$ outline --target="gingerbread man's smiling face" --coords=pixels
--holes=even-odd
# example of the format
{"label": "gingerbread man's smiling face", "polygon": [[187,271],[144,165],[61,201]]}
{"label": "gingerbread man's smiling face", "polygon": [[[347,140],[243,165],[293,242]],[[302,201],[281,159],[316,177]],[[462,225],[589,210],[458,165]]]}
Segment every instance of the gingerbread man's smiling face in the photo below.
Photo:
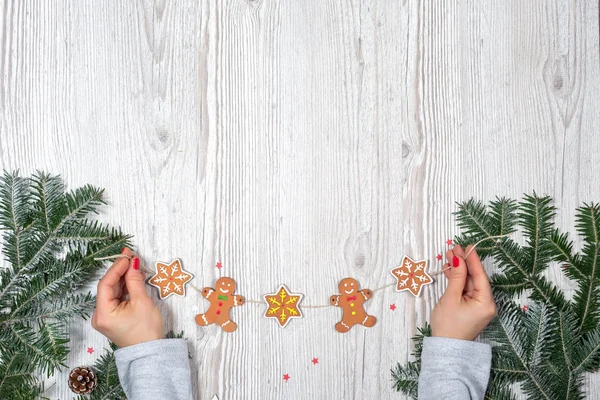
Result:
{"label": "gingerbread man's smiling face", "polygon": [[218,279],[215,286],[217,291],[223,294],[232,294],[235,290],[235,282],[230,278],[226,277],[223,277]]}
{"label": "gingerbread man's smiling face", "polygon": [[355,293],[358,292],[358,283],[355,279],[351,278],[346,278],[341,281],[340,282],[338,288],[341,294],[350,295]]}

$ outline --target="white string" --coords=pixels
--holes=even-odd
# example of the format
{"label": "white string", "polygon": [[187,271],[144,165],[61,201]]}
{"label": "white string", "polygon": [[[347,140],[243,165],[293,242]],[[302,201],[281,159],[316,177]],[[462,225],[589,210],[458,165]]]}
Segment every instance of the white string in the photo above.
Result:
{"label": "white string", "polygon": [[[497,239],[507,237],[511,234],[505,234],[503,235],[492,236],[485,238],[484,238],[475,243],[472,247],[466,254],[464,258],[466,260],[471,253],[471,252],[475,250],[478,245],[485,241],[493,239]],[[432,276],[436,276],[441,274],[447,270],[451,269],[452,268],[449,264],[446,268],[444,268],[440,271],[430,274]]]}
{"label": "white string", "polygon": [[[477,241],[466,254],[464,258],[465,260],[476,248],[476,247],[485,241],[507,237],[511,234],[505,234],[503,235],[490,236]],[[93,259],[97,261],[114,260],[121,258],[128,258],[130,261],[132,257],[125,254],[119,254],[103,257],[98,257]],[[305,305],[301,308],[323,308],[332,307],[332,305],[329,304],[325,305]],[[372,291],[373,293],[396,285],[395,283],[391,283],[373,290]],[[445,271],[453,268],[449,266],[439,271],[430,274],[430,276],[436,276],[441,274]],[[265,301],[255,300],[246,300],[246,303],[265,305]],[[140,266],[141,270],[149,274],[153,274],[155,272],[144,266]],[[191,283],[187,284],[199,293],[202,294],[202,290]]]}
{"label": "white string", "polygon": [[[134,257],[130,256],[126,255],[128,254],[120,254],[116,255],[109,256],[103,257],[98,257],[93,259],[97,261],[114,260],[122,258],[126,258],[130,260]],[[146,267],[142,265],[140,265],[140,269],[145,272],[149,274],[155,274],[155,272]],[[197,287],[193,284],[192,283],[188,283],[189,286],[196,291],[201,294],[202,294],[202,290]]]}

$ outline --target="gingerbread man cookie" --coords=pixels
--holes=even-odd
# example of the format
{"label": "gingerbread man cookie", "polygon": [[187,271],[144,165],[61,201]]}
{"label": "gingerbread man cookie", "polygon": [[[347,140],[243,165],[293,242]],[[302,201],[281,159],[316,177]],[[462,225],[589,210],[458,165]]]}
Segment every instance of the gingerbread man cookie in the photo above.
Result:
{"label": "gingerbread man cookie", "polygon": [[233,294],[236,287],[234,280],[228,277],[221,277],[216,282],[215,289],[207,287],[202,290],[203,296],[211,303],[206,313],[196,315],[195,320],[198,325],[205,326],[215,323],[219,325],[225,332],[234,332],[237,328],[237,324],[231,320],[229,315],[231,308],[243,305],[245,301],[243,296]]}
{"label": "gingerbread man cookie", "polygon": [[335,325],[337,331],[343,333],[348,332],[354,325],[359,324],[368,327],[374,326],[376,322],[376,317],[367,314],[364,309],[363,304],[372,297],[372,291],[368,289],[359,290],[359,284],[354,278],[345,278],[339,284],[338,288],[341,294],[331,296],[330,300],[331,304],[343,308],[342,320]]}

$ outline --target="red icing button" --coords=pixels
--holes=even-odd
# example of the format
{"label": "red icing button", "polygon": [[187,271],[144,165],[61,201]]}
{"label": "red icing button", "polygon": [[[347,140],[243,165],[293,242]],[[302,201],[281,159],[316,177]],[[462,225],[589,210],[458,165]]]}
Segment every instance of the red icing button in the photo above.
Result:
{"label": "red icing button", "polygon": [[221,303],[220,301],[218,304],[219,307],[223,305],[222,301]]}
{"label": "red icing button", "polygon": [[216,314],[220,314],[220,310],[218,310],[217,309]]}
{"label": "red icing button", "polygon": [[410,277],[414,277],[414,274],[412,273],[410,273]]}

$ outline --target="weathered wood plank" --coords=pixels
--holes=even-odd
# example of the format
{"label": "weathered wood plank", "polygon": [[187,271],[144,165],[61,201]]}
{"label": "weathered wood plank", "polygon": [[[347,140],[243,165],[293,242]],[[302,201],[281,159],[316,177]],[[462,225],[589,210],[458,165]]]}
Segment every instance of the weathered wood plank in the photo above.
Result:
{"label": "weathered wood plank", "polygon": [[[305,304],[326,304],[342,276],[355,276],[363,287],[376,288],[391,282],[388,270],[405,254],[431,259],[432,270],[440,267],[434,256],[446,249],[445,240],[457,232],[451,216],[455,202],[474,196],[487,200],[497,195],[516,197],[533,190],[555,196],[560,227],[573,230],[574,209],[580,202],[600,199],[599,140],[600,73],[597,2],[438,2],[388,1],[313,2],[181,0],[128,2],[72,1],[34,3],[5,1],[0,8],[0,167],[30,172],[37,168],[61,173],[72,186],[89,182],[105,187],[110,203],[101,218],[135,234],[138,251],[147,265],[179,257],[194,275],[197,287],[209,286],[223,273],[236,278],[240,293],[253,300],[283,284],[306,295]],[[194,357],[198,398],[247,399],[296,398],[402,398],[392,391],[389,370],[397,361],[405,362],[410,352],[410,338],[429,315],[445,284],[440,279],[418,299],[386,289],[366,303],[379,322],[370,330],[356,328],[343,336],[332,330],[340,310],[306,308],[304,320],[291,322],[284,331],[261,317],[265,307],[251,304],[233,311],[240,330],[232,335],[196,327],[192,317],[207,305],[195,292],[160,303],[169,329],[184,330]],[[99,351],[108,342],[83,323],[72,326],[70,365],[92,364],[98,355],[84,352],[89,345]],[[66,383],[62,375],[47,392],[51,398],[68,398]],[[600,390],[598,374],[585,380],[589,394]],[[571,287],[558,270],[548,272],[561,287]],[[213,267],[218,260],[224,264],[222,272]]]}

